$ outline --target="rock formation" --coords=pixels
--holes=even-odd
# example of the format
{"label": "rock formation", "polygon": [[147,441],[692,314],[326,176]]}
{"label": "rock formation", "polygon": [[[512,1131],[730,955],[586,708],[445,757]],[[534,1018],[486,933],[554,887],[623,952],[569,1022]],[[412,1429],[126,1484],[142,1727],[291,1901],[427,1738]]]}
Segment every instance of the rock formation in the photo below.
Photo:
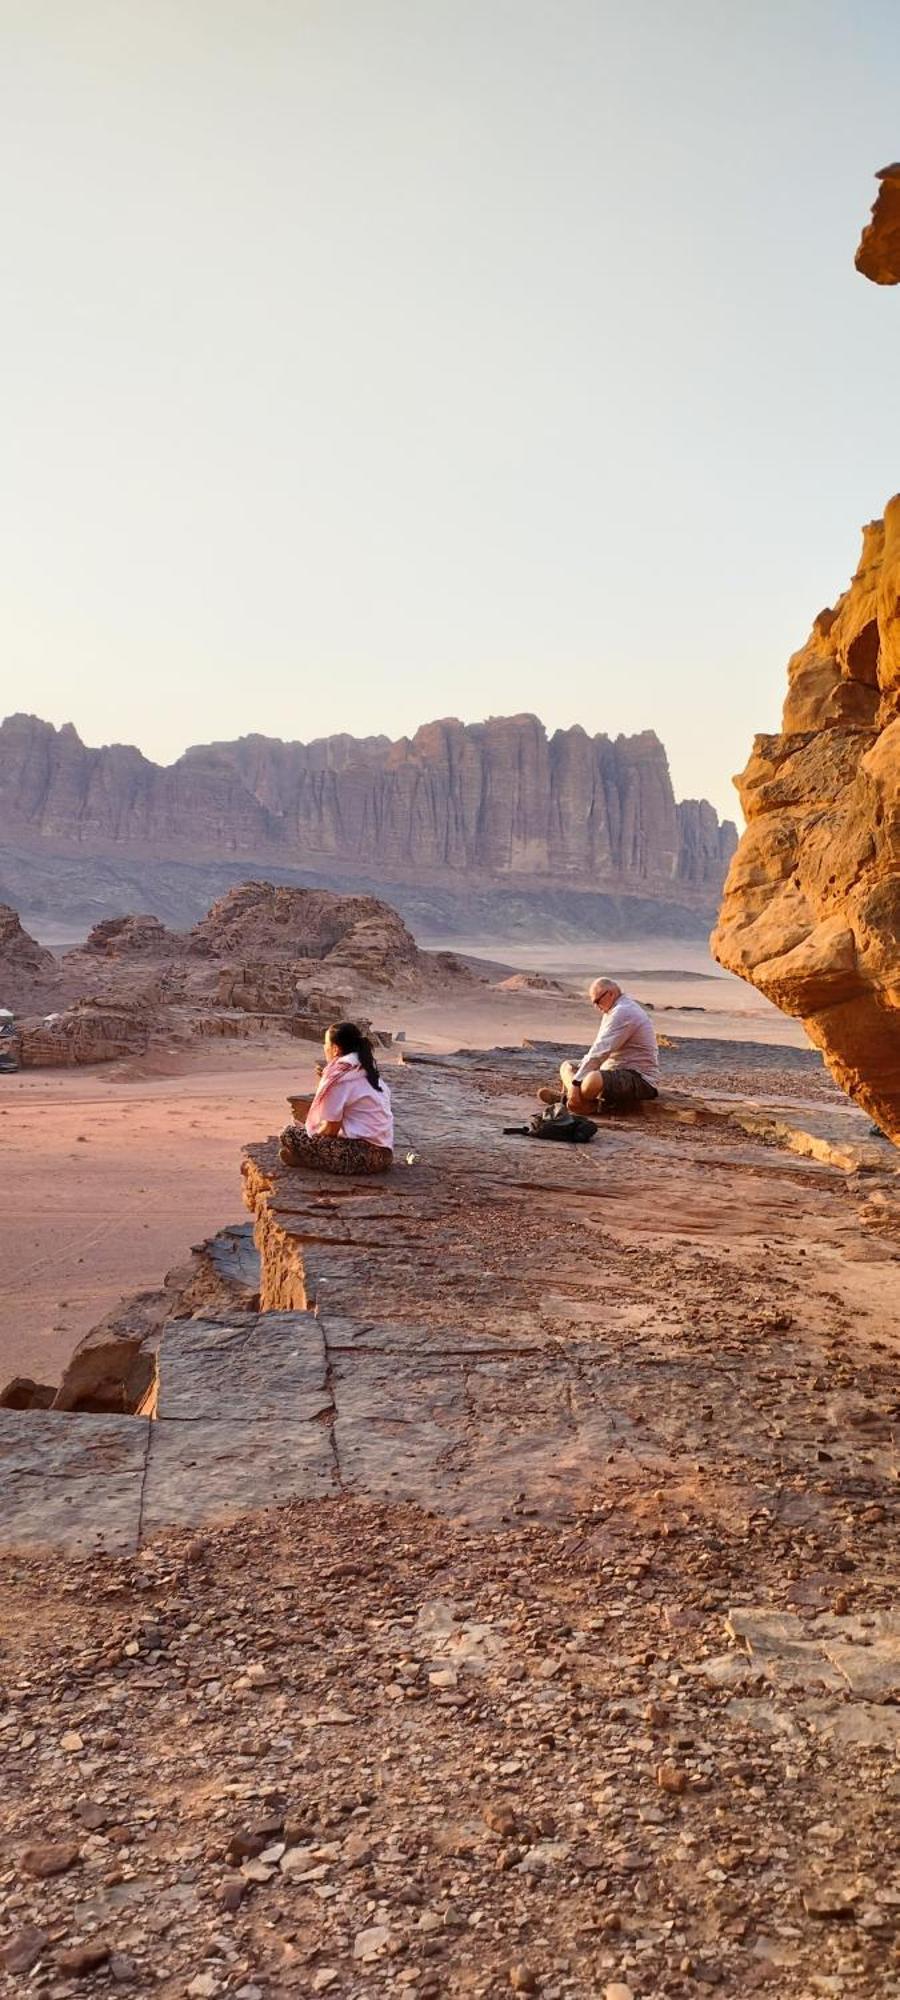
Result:
{"label": "rock formation", "polygon": [[652,731],[613,740],[575,727],[549,736],[536,717],[525,715],[466,726],[452,719],[426,725],[411,739],[333,737],[306,745],[256,736],[190,750],[171,767],[159,768],[131,747],[87,748],[70,724],[59,731],[32,717],[17,714],[0,726],[0,839],[18,850],[50,843],[63,854],[248,857],[322,870],[339,865],[369,879],[578,884],[649,892],[676,886],[687,903],[717,894],[737,836],[702,800],[676,804],[664,748]]}
{"label": "rock formation", "polygon": [[17,912],[5,904],[0,904],[0,1006],[15,1010],[39,1004],[52,994],[58,983],[58,968],[53,954],[39,945],[23,928]]}
{"label": "rock formation", "polygon": [[757,737],[749,764],[737,783],[748,824],[731,866],[712,948],[722,965],[748,979],[785,1011],[799,1017],[839,1081],[895,1140],[900,1141],[900,496],[865,530],[859,570],[835,607],[819,613],[807,644],[790,660],[782,734]]}
{"label": "rock formation", "polygon": [[101,921],[93,927],[81,949],[102,958],[117,960],[176,955],[183,950],[185,941],[178,933],[168,930],[156,916],[130,914]]}
{"label": "rock formation", "polygon": [[[860,562],[851,583],[834,608],[819,612],[806,645],[791,658],[781,736],[758,736],[749,764],[737,784],[749,825],[730,867],[712,950],[723,965],[747,978],[785,1011],[801,1018],[836,1078],[900,1144],[900,494],[864,531]],[[857,269],[880,284],[900,282],[900,164],[879,173],[880,191],[856,255]]]}
{"label": "rock formation", "polygon": [[900,163],[895,163],[880,171],[877,176],[880,185],[870,222],[864,229],[855,259],[856,267],[864,276],[881,285],[892,285],[900,282]]}
{"label": "rock formation", "polygon": [[271,1025],[305,1038],[318,1039],[328,1023],[350,1012],[360,1020],[367,1001],[395,992],[417,992],[456,981],[472,984],[473,974],[452,955],[422,953],[396,910],[379,900],[261,882],[243,883],[218,900],[191,932],[170,933],[155,918],[127,916],[95,925],[85,944],[67,953],[61,962],[33,947],[50,965],[59,995],[58,1010],[42,1018],[22,1018],[17,1029],[18,1053],[23,1066],[69,1066],[143,1055],[156,1037],[186,1041],[197,1035],[253,1034]]}
{"label": "rock formation", "polygon": [[369,897],[340,896],[326,891],[279,886],[263,880],[243,883],[220,898],[184,940],[191,956],[238,963],[249,959],[271,963],[287,960],[345,965],[378,981],[389,981],[402,972],[418,970],[421,956],[412,935],[391,905]]}
{"label": "rock formation", "polygon": [[117,999],[87,998],[60,1012],[36,1021],[23,1020],[19,1030],[19,1054],[22,1067],[66,1067],[93,1064],[142,1054],[146,1051],[155,1021],[154,1010],[142,999]]}

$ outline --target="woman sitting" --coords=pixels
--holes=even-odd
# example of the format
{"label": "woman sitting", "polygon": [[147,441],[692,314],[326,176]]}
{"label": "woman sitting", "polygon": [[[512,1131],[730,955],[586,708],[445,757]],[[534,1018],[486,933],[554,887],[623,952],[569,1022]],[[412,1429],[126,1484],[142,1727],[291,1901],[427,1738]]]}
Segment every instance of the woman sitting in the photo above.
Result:
{"label": "woman sitting", "polygon": [[305,1117],[305,1125],[290,1123],[281,1135],[280,1156],[283,1163],[292,1167],[312,1167],[336,1175],[372,1174],[387,1171],[393,1162],[393,1121],[389,1088],[380,1078],[370,1041],[352,1022],[333,1024],[324,1037],[324,1063],[316,1091],[312,1099],[291,1099],[296,1118]]}

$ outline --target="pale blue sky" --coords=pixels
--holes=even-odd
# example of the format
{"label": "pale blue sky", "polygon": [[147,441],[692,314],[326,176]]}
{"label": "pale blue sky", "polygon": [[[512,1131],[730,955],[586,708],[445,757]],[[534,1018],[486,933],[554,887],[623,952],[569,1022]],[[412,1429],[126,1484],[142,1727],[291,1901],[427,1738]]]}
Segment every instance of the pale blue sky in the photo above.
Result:
{"label": "pale blue sky", "polygon": [[126,740],[167,761],[193,741],[254,731],[306,738],[331,731],[406,733],[433,716],[535,711],[547,722],[620,732],[655,726],[669,748],[678,794],[706,793],[725,812],[754,731],[778,727],[786,657],[855,566],[859,528],[900,484],[896,367],[900,298],[857,277],[852,257],[880,167],[900,153],[900,12],[878,0],[406,0],[0,0],[0,177],[3,189],[1,714],[18,707],[76,725],[88,741]]}

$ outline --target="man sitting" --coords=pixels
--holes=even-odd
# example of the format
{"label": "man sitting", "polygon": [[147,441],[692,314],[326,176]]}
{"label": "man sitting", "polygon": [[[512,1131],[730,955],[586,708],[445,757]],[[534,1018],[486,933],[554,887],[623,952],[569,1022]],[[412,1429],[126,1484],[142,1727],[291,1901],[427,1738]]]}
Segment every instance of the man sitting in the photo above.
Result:
{"label": "man sitting", "polygon": [[600,1115],[627,1111],[658,1096],[660,1072],[656,1034],[647,1013],[613,981],[599,977],[590,986],[589,999],[602,1016],[599,1031],[592,1045],[578,1066],[567,1060],[560,1065],[561,1087],[547,1087],[537,1093],[542,1102],[553,1103],[563,1099],[572,1112]]}

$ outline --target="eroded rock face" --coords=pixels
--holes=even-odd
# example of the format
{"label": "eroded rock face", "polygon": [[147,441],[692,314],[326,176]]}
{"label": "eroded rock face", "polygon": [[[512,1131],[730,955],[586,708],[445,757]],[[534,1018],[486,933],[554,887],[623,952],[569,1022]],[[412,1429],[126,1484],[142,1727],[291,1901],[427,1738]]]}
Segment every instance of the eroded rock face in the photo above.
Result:
{"label": "eroded rock face", "polygon": [[900,163],[894,163],[879,172],[877,176],[880,186],[870,221],[864,229],[855,259],[856,268],[873,282],[883,285],[892,285],[900,282]]}
{"label": "eroded rock face", "polygon": [[540,720],[528,714],[467,726],[452,718],[427,724],[410,739],[333,737],[304,745],[257,736],[191,749],[171,767],[156,766],[131,747],[88,748],[69,724],[60,731],[34,717],[16,714],[0,725],[0,837],[12,844],[52,843],[63,852],[224,858],[241,856],[324,869],[338,864],[364,876],[452,885],[476,874],[482,883],[542,882],[651,891],[678,883],[687,905],[718,892],[736,836],[705,801],[676,802],[664,747],[652,731],[613,739],[575,727],[548,736]]}
{"label": "eroded rock face", "polygon": [[117,959],[169,956],[179,953],[184,949],[184,939],[178,934],[167,929],[156,916],[145,914],[129,914],[104,920],[93,927],[80,950],[102,958]]}
{"label": "eroded rock face", "polygon": [[850,586],[834,607],[818,614],[806,645],[790,660],[782,734],[757,737],[749,764],[737,784],[748,825],[730,868],[712,948],[720,963],[747,979],[783,1010],[800,1018],[838,1081],[900,1143],[900,499],[896,496],[881,519],[865,528],[860,564]]}
{"label": "eroded rock face", "polygon": [[39,945],[23,928],[16,911],[5,904],[0,904],[0,1006],[15,1010],[32,1005],[53,992],[58,980],[57,963],[52,953]]}
{"label": "eroded rock face", "polygon": [[[337,895],[326,891],[279,886],[263,881],[243,883],[218,900],[186,940],[190,957],[229,962],[220,979],[267,993],[261,1011],[287,1011],[306,969],[321,964],[333,974],[344,968],[357,979],[392,984],[418,972],[422,959],[412,935],[395,909],[375,898]],[[243,999],[230,1004],[258,1005]]]}
{"label": "eroded rock face", "polygon": [[155,1010],[141,1001],[92,1000],[86,999],[63,1011],[38,1021],[23,1020],[19,1034],[20,1060],[23,1067],[56,1067],[92,1064],[143,1054],[147,1049],[155,1019]]}

